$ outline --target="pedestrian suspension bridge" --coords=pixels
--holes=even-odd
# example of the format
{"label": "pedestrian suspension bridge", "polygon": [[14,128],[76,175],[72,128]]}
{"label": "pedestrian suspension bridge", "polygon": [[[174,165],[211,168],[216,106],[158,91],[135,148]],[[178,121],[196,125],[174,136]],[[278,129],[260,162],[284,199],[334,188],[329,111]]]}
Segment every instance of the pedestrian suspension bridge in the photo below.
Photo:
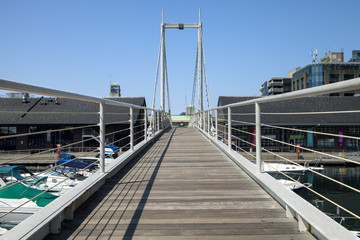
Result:
{"label": "pedestrian suspension bridge", "polygon": [[[272,177],[263,170],[262,152],[271,151],[261,147],[262,111],[263,103],[300,98],[342,91],[348,91],[360,88],[360,78],[338,83],[270,97],[265,97],[215,108],[211,108],[205,67],[201,17],[198,23],[164,23],[164,16],[161,25],[161,36],[157,76],[160,68],[160,109],[155,109],[157,78],[155,82],[154,99],[152,108],[143,107],[107,99],[99,98],[6,80],[0,78],[0,89],[86,101],[99,104],[100,169],[44,207],[2,235],[1,239],[215,239],[355,239],[355,235]],[[198,79],[198,112],[192,116],[191,128],[171,128],[170,103],[168,95],[168,112],[165,106],[165,96],[169,86],[167,76],[165,42],[165,30],[193,28],[198,30],[197,62],[194,79]],[[105,139],[108,134],[105,127],[105,120],[110,113],[104,111],[106,104],[128,110],[128,136],[127,151],[123,151],[116,159],[109,164],[105,164]],[[255,106],[254,117],[255,133],[248,133],[256,137],[256,155],[243,151],[232,142],[236,129],[232,128],[233,118],[242,106]],[[203,75],[205,77],[208,108],[203,109]],[[133,112],[139,110],[142,122],[140,127],[134,125]],[[350,212],[354,217],[359,217],[354,213],[340,206],[341,210]],[[47,152],[56,151],[56,148],[43,150]],[[0,219],[4,219],[10,212],[1,215]],[[16,162],[18,158],[14,157],[10,163]],[[342,157],[338,157],[346,161],[353,161]],[[30,112],[27,114],[47,114]],[[338,204],[330,199],[331,203]]]}

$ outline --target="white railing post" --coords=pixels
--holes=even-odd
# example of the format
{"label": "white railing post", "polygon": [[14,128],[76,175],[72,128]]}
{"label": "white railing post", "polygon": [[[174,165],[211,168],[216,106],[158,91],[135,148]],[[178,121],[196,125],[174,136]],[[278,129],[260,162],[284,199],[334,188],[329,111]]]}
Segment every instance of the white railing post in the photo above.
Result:
{"label": "white railing post", "polygon": [[262,153],[261,138],[261,109],[259,103],[255,102],[255,106],[256,130],[256,162],[258,174],[262,172],[262,161],[261,157]]}
{"label": "white railing post", "polygon": [[145,114],[144,119],[144,140],[147,141],[147,109],[144,109],[144,116]]}
{"label": "white railing post", "polygon": [[201,130],[201,114],[199,111],[198,116],[198,122],[197,120],[198,124],[198,129]]}
{"label": "white railing post", "polygon": [[104,103],[102,102],[100,102],[99,107],[100,107],[99,118],[99,124],[100,132],[99,130],[100,138],[100,170],[103,174],[105,171],[105,132],[104,113]]}
{"label": "white railing post", "polygon": [[215,113],[215,138],[217,142],[218,139],[218,111],[216,108]]}
{"label": "white railing post", "polygon": [[157,131],[157,112],[153,110],[154,114],[153,112],[152,122],[153,120],[153,125],[154,133],[158,132]]}
{"label": "white railing post", "polygon": [[206,112],[202,111],[202,123],[203,129],[202,127],[203,131],[207,132],[206,131]]}
{"label": "white railing post", "polygon": [[164,110],[161,114],[161,120],[162,124],[160,125],[162,125],[162,129],[166,128],[165,127],[165,112]]}
{"label": "white railing post", "polygon": [[199,113],[196,113],[195,116],[195,123],[197,128],[199,129],[199,122],[198,117]]}
{"label": "white railing post", "polygon": [[159,110],[157,113],[157,131],[160,131],[160,117],[161,113]]}
{"label": "white railing post", "polygon": [[228,107],[228,150],[230,151],[232,148],[232,141],[231,143],[232,137],[232,130],[231,115],[231,109],[232,108]]}
{"label": "white railing post", "polygon": [[130,107],[130,120],[129,118],[130,126],[130,150],[133,151],[134,149],[134,130],[133,115],[133,107]]}
{"label": "white railing post", "polygon": [[205,128],[205,119],[204,121],[205,116],[203,110],[201,113],[201,128],[204,132]]}
{"label": "white railing post", "polygon": [[202,124],[201,113],[199,110],[198,117],[198,123],[199,127],[198,125],[200,131],[202,127]]}
{"label": "white railing post", "polygon": [[211,123],[210,118],[210,110],[208,110],[207,113],[207,132],[210,137],[210,121]]}
{"label": "white railing post", "polygon": [[203,113],[203,129],[206,134],[207,128],[207,113],[205,110]]}

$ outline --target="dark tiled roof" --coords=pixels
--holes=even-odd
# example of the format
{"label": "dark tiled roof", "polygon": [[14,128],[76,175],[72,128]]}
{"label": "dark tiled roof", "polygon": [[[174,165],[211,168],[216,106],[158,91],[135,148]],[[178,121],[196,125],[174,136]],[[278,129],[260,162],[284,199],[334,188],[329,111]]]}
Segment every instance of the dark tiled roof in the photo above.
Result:
{"label": "dark tiled roof", "polygon": [[[23,117],[21,116],[40,98],[30,98],[28,103],[22,103],[22,98],[0,98],[0,112],[7,112],[0,114],[0,124],[2,125],[35,124],[51,124],[70,125],[95,124],[99,122],[99,104],[91,102],[62,98],[59,99],[59,105],[55,105],[55,101],[51,102],[50,103],[49,98],[44,98],[46,105],[42,105],[40,102],[33,107],[30,112]],[[110,105],[106,104],[104,108],[105,116],[105,123],[124,122],[128,123],[129,117],[129,108]],[[144,97],[123,97],[119,98],[106,98],[112,100],[131,104],[141,106],[146,106],[146,102]],[[134,108],[134,119],[138,119],[139,115],[139,110]],[[17,113],[7,113],[15,111]]]}
{"label": "dark tiled roof", "polygon": [[[360,110],[360,97],[351,97],[320,96],[316,97],[310,97],[306,98],[260,104],[261,110],[263,114],[261,116],[263,123],[275,125],[292,125],[297,126],[306,125],[310,126],[319,125],[360,125],[360,113],[348,113],[326,114],[317,114],[305,115],[301,114],[275,115],[269,115],[265,113],[279,113],[322,112],[341,111]],[[255,113],[255,108],[253,104],[248,106],[232,108],[232,113],[234,113],[233,119],[236,121],[255,122],[254,114],[246,116],[238,114],[243,113]],[[230,97],[220,96],[218,102],[218,106],[222,106],[233,103],[245,101],[257,98],[258,97]],[[220,117],[223,117],[224,111],[219,111]]]}

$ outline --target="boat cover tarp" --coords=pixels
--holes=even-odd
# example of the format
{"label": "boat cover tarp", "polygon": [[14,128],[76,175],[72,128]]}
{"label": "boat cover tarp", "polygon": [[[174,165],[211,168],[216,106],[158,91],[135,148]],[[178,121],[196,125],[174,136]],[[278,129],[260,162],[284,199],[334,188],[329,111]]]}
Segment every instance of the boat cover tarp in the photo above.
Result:
{"label": "boat cover tarp", "polygon": [[67,160],[58,160],[56,163],[56,165],[59,165],[69,167],[80,169],[87,169],[92,170],[96,168],[96,165],[91,163],[85,163],[79,162],[75,160],[71,161]]}
{"label": "boat cover tarp", "polygon": [[109,145],[107,145],[104,147],[112,149],[113,151],[114,152],[115,152],[119,149],[117,147]]}
{"label": "boat cover tarp", "polygon": [[15,166],[8,166],[0,167],[0,174],[7,174],[14,177],[18,180],[23,180],[24,178],[19,172],[19,170],[22,170],[29,174],[34,175],[23,165],[17,165]]}
{"label": "boat cover tarp", "polygon": [[61,153],[60,155],[59,153],[59,158],[62,159],[75,159],[76,158],[75,155],[65,153]]}
{"label": "boat cover tarp", "polygon": [[[0,188],[0,198],[13,199],[18,199],[25,198],[30,199],[34,197],[43,192],[43,191],[33,188],[25,186],[21,184],[17,184],[10,187],[6,188],[7,186]],[[43,194],[33,199],[32,201],[36,203],[39,207],[43,207],[45,206],[57,198],[59,196],[56,196],[47,192],[44,192]]]}

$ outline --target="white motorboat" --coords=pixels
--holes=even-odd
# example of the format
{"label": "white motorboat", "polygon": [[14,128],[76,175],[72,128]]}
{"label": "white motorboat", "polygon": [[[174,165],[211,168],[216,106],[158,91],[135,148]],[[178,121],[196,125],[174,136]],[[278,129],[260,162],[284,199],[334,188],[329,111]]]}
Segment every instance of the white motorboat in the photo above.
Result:
{"label": "white motorboat", "polygon": [[[3,180],[5,180],[5,184],[8,184],[20,181],[26,186],[35,188],[42,191],[56,192],[59,195],[65,191],[72,188],[81,181],[71,176],[70,178],[55,169],[51,170],[47,172],[36,175],[29,170],[23,165],[18,165],[16,166],[6,166],[0,167],[0,174]],[[69,167],[66,168],[69,169]]]}
{"label": "white motorboat", "polygon": [[0,236],[6,233],[8,230],[2,227],[0,227]]}
{"label": "white motorboat", "polygon": [[305,185],[306,187],[310,187],[313,185],[310,183],[304,183],[302,184],[299,182],[294,181],[286,179],[279,179],[277,180],[286,187],[290,189],[291,190],[297,190],[305,187],[303,186]]}
{"label": "white motorboat", "polygon": [[[16,184],[12,185],[7,184],[0,178],[0,222],[2,223],[2,227],[10,228],[13,227],[45,206],[57,198],[55,195],[27,186],[21,183]],[[43,193],[40,195],[38,194]]]}
{"label": "white motorboat", "polygon": [[[266,172],[279,172],[277,171],[284,172],[301,172],[309,170],[306,167],[293,164],[275,163],[264,163],[263,166],[263,171]],[[307,167],[310,169],[316,171],[321,171],[325,169],[321,166],[319,167]]]}
{"label": "white motorboat", "polygon": [[[41,209],[43,207],[39,207],[36,203],[32,202],[33,201],[28,202],[29,199],[25,198],[17,199],[12,199],[0,198],[0,216],[4,217],[0,217],[1,222],[3,227],[10,228],[15,226],[25,219]],[[13,209],[25,203],[27,203],[25,205],[15,210]],[[9,212],[11,211],[13,211],[12,212],[4,216],[3,216],[5,214]]]}

